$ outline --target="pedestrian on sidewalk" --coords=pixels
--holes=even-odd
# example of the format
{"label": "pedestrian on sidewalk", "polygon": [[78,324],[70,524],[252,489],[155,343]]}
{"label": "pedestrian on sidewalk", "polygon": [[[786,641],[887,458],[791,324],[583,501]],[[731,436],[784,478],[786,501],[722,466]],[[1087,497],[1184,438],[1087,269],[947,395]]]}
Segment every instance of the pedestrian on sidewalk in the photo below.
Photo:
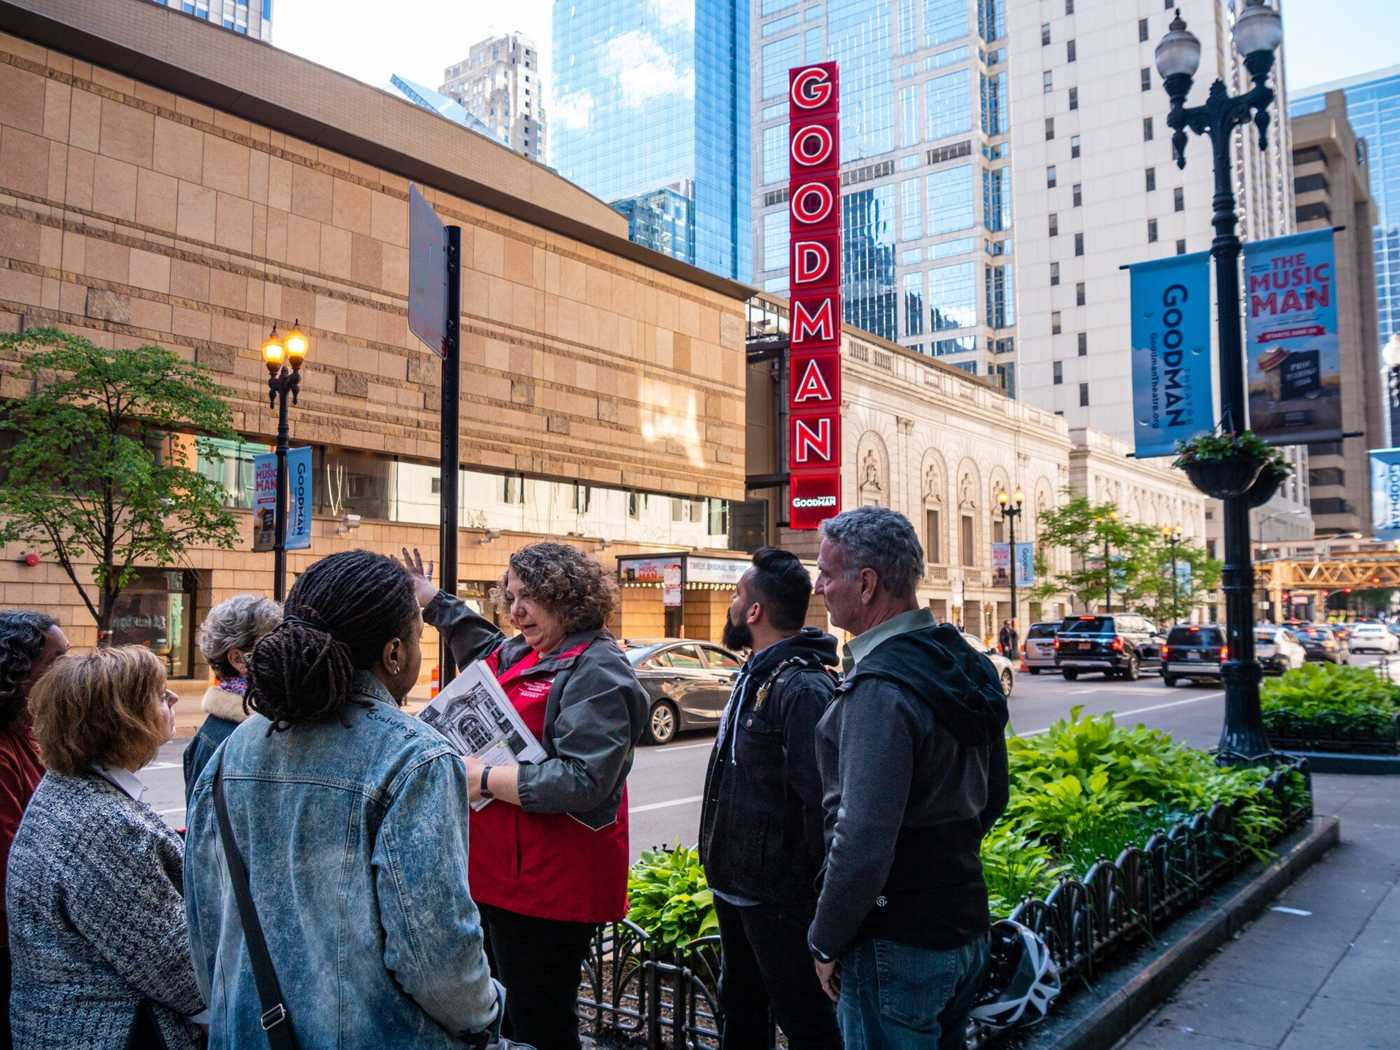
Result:
{"label": "pedestrian on sidewalk", "polygon": [[719,921],[722,951],[719,997],[724,1013],[720,1050],[767,1050],[769,1007],[791,1046],[812,1050],[841,1050],[834,1009],[808,963],[805,941],[816,903],[816,879],[824,853],[821,779],[816,766],[814,731],[835,690],[836,639],[816,628],[804,627],[813,584],[807,571],[793,553],[764,546],[736,585],[723,630],[722,644],[733,650],[752,649],[729,696],[706,773],[699,839],[700,852]]}
{"label": "pedestrian on sidewalk", "polygon": [[836,1006],[845,1050],[962,1049],[978,983],[988,958],[989,903],[979,857],[980,840],[1007,805],[1006,702],[990,660],[965,643],[954,626],[937,624],[927,609],[919,608],[916,589],[924,567],[922,547],[908,519],[889,509],[866,505],[823,522],[816,587],[834,624],[853,635],[844,654],[849,669],[817,731],[817,758],[823,781],[827,853],[821,892],[808,940],[820,981]]}
{"label": "pedestrian on sidewalk", "polygon": [[1017,657],[1019,642],[1019,636],[1013,619],[1005,619],[999,632],[998,641],[1001,654],[1006,658],[1014,661]]}
{"label": "pedestrian on sidewalk", "polygon": [[257,641],[275,628],[282,619],[282,607],[271,599],[255,594],[242,594],[221,602],[209,611],[199,631],[199,645],[216,679],[207,689],[201,701],[201,709],[208,715],[182,755],[187,807],[200,772],[216,749],[246,717],[247,659]]}
{"label": "pedestrian on sidewalk", "polygon": [[[210,1007],[209,1050],[248,1050],[269,1045],[262,1018],[289,1024],[300,1050],[363,1047],[457,1048],[485,1044],[501,1016],[504,991],[490,978],[479,915],[468,885],[468,790],[463,762],[448,742],[400,709],[420,670],[422,622],[409,575],[392,559],[360,549],[323,557],[300,575],[286,598],[283,623],[255,644],[248,663],[250,715],[209,758],[195,785],[189,813],[186,891],[190,941],[198,978]],[[285,1008],[285,1019],[260,998],[244,924],[228,863],[235,851],[243,858],[251,901]],[[221,837],[221,794],[233,849],[226,850]]]}
{"label": "pedestrian on sidewalk", "polygon": [[12,842],[29,801],[45,772],[39,747],[33,734],[28,702],[29,692],[57,659],[68,651],[68,641],[55,620],[45,614],[25,611],[0,612],[0,1050],[10,1049],[9,1006],[11,975],[8,932],[4,907],[6,865]]}
{"label": "pedestrian on sidewalk", "polygon": [[625,916],[629,850],[626,780],[645,723],[646,697],[621,649],[606,627],[617,590],[600,564],[567,544],[542,542],[514,552],[496,593],[520,634],[510,638],[456,597],[436,589],[417,552],[402,552],[426,620],[443,634],[459,667],[482,659],[549,757],[538,763],[492,767],[470,757],[465,763],[473,799],[490,797],[492,804],[471,813],[471,887],[481,907],[493,972],[510,989],[503,1034],[545,1050],[576,1050],[580,1045],[576,1008],[581,968],[596,924],[620,920]]}

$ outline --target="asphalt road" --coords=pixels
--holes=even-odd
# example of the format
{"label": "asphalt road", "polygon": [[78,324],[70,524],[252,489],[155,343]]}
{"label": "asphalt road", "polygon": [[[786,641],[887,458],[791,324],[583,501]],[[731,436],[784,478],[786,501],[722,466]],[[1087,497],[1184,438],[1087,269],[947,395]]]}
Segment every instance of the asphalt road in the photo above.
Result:
{"label": "asphalt road", "polygon": [[[1183,743],[1204,748],[1215,746],[1223,719],[1223,693],[1217,685],[1180,685],[1168,689],[1155,674],[1131,683],[1089,675],[1070,684],[1055,674],[1032,675],[1018,674],[1010,705],[1013,731],[1022,735],[1038,734],[1079,705],[1088,713],[1113,712],[1120,718],[1164,730]],[[714,733],[684,734],[668,747],[639,747],[629,782],[630,824],[633,859],[643,848],[678,841],[691,845],[696,840],[704,775]],[[157,760],[139,774],[148,787],[147,801],[175,827],[184,824],[183,780],[180,756],[188,740],[177,740],[163,747]],[[1374,663],[1375,657],[1355,657],[1356,663]]]}

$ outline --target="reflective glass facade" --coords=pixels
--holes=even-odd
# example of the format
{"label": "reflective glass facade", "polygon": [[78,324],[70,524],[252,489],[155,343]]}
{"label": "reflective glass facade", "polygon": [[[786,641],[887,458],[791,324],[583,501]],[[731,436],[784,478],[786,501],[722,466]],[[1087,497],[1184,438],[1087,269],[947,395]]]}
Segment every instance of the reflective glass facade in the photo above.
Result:
{"label": "reflective glass facade", "polygon": [[1009,261],[1012,226],[1003,0],[760,0],[752,6],[758,24],[752,38],[755,189],[753,193],[755,282],[769,292],[787,293],[787,110],[782,104],[790,66],[826,60],[840,63],[843,200],[843,288],[845,321],[916,351],[955,357],[953,362],[980,375],[992,375],[992,349],[1011,337],[1016,313]]}
{"label": "reflective glass facade", "polygon": [[271,41],[272,0],[152,0],[156,3],[208,21],[225,29],[266,41]]}
{"label": "reflective glass facade", "polygon": [[1377,225],[1373,228],[1379,329],[1378,345],[1383,347],[1392,334],[1400,332],[1400,66],[1368,76],[1323,86],[1291,98],[1290,114],[1295,116],[1324,110],[1327,90],[1342,90],[1346,98],[1348,119],[1356,136],[1366,139],[1370,174],[1370,188],[1376,211]]}
{"label": "reflective glass facade", "polygon": [[[551,164],[565,177],[627,214],[631,239],[720,275],[747,282],[752,277],[751,164],[770,172],[777,159],[754,158],[750,134],[749,3],[741,0],[555,0],[553,23],[554,42]],[[790,36],[778,42],[791,51]]]}

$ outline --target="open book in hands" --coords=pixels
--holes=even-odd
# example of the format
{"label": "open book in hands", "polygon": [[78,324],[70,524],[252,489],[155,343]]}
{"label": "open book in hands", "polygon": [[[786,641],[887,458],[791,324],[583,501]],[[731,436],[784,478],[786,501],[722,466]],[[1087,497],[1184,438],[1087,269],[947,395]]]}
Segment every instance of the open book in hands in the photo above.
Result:
{"label": "open book in hands", "polygon": [[[419,715],[420,719],[434,728],[463,756],[477,758],[492,766],[539,762],[548,755],[520,718],[509,699],[484,661],[479,660],[462,670]],[[493,799],[483,798],[471,803],[473,810],[483,809]]]}

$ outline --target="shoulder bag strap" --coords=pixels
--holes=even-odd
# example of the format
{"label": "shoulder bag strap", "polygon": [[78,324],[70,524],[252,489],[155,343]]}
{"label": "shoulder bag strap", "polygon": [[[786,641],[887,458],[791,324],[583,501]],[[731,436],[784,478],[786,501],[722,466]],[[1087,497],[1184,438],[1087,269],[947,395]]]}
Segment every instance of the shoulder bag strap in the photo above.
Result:
{"label": "shoulder bag strap", "polygon": [[244,933],[252,970],[263,1011],[259,1021],[272,1050],[297,1050],[297,1045],[275,971],[251,895],[247,870],[234,838],[223,794],[222,769],[215,774],[213,793],[221,838]]}

